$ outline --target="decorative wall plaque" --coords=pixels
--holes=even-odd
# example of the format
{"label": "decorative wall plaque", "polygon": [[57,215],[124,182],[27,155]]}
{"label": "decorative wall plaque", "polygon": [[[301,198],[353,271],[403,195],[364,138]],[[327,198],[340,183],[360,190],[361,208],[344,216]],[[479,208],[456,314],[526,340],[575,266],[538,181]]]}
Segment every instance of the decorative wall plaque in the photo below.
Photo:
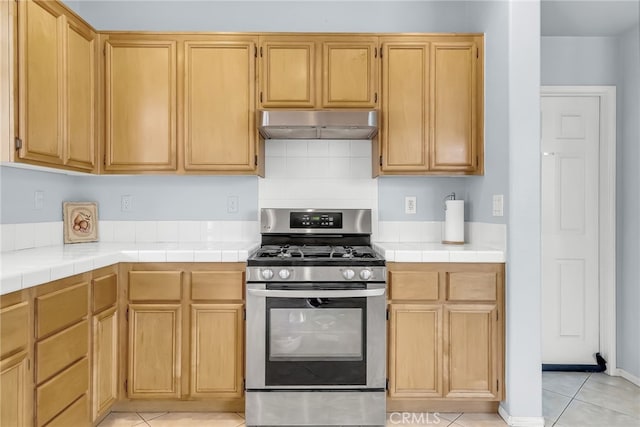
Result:
{"label": "decorative wall plaque", "polygon": [[92,242],[98,240],[98,226],[97,203],[93,202],[63,202],[64,243],[69,243]]}

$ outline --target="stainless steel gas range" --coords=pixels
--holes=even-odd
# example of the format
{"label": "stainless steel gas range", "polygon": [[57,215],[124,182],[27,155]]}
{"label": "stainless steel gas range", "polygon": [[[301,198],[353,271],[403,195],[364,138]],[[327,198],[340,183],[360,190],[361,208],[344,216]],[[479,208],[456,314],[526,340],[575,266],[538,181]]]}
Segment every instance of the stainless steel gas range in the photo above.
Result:
{"label": "stainless steel gas range", "polygon": [[371,210],[261,209],[262,246],[247,260],[246,310],[246,426],[385,426],[386,331],[385,262],[370,247]]}

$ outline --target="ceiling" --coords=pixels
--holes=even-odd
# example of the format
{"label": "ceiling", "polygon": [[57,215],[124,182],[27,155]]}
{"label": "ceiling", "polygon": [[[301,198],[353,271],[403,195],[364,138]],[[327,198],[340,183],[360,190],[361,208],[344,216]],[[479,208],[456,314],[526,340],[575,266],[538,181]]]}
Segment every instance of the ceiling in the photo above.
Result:
{"label": "ceiling", "polygon": [[639,0],[541,0],[541,36],[591,36],[598,37],[615,36],[638,24],[640,16]]}

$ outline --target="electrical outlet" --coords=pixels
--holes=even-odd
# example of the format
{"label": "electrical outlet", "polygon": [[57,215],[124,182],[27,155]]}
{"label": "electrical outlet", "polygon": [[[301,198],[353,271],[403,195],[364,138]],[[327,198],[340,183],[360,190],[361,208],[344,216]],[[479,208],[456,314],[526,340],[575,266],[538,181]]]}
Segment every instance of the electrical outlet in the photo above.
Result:
{"label": "electrical outlet", "polygon": [[124,212],[128,212],[132,211],[132,196],[130,195],[122,195],[121,198],[121,211]]}
{"label": "electrical outlet", "polygon": [[41,210],[43,209],[44,201],[44,192],[39,190],[34,192],[34,208],[37,210]]}
{"label": "electrical outlet", "polygon": [[504,214],[504,196],[500,194],[501,195],[493,195],[492,215],[498,217],[502,217]]}
{"label": "electrical outlet", "polygon": [[405,199],[405,214],[416,214],[417,210],[416,201],[416,196],[406,196]]}
{"label": "electrical outlet", "polygon": [[238,203],[239,205],[238,197],[239,196],[228,196],[227,199],[227,212],[230,213],[238,213],[238,208],[239,210]]}

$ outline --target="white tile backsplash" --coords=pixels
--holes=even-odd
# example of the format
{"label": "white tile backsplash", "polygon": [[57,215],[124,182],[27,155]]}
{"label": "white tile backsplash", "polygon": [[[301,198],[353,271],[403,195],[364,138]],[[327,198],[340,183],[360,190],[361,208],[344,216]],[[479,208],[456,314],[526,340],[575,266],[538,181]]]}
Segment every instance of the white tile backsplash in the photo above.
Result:
{"label": "white tile backsplash", "polygon": [[314,141],[308,141],[308,157],[329,157],[329,140],[316,140]]}
{"label": "white tile backsplash", "polygon": [[346,140],[329,140],[329,155],[332,157],[350,157],[351,155],[350,141]]}
{"label": "white tile backsplash", "polygon": [[305,140],[286,140],[286,157],[290,158],[291,157],[308,157],[308,142]]}
{"label": "white tile backsplash", "polygon": [[[430,242],[440,243],[442,239],[442,233],[443,221],[380,221],[378,224],[378,234],[373,236],[373,240],[379,242],[397,242],[401,243]],[[466,222],[465,227],[466,244],[472,244],[495,248],[499,250],[506,250],[506,225],[474,222]],[[467,259],[469,255],[461,255],[462,258]]]}
{"label": "white tile backsplash", "polygon": [[121,242],[135,242],[135,221],[118,221],[114,226],[114,241]]}
{"label": "white tile backsplash", "polygon": [[157,223],[154,221],[137,221],[135,224],[135,241],[138,243],[154,242],[158,241],[157,228]]}
{"label": "white tile backsplash", "polygon": [[179,221],[178,227],[178,242],[194,242],[201,241],[201,221]]}
{"label": "white tile backsplash", "polygon": [[15,232],[16,224],[2,224],[0,227],[0,232],[1,250],[2,252],[15,250]]}
{"label": "white tile backsplash", "polygon": [[16,224],[15,231],[15,250],[27,249],[35,247],[35,228],[33,223],[26,223],[22,224]]}
{"label": "white tile backsplash", "polygon": [[177,242],[179,239],[179,223],[176,221],[157,221],[157,241],[162,242]]}
{"label": "white tile backsplash", "polygon": [[350,140],[350,157],[367,157],[371,158],[371,141],[367,140]]}

